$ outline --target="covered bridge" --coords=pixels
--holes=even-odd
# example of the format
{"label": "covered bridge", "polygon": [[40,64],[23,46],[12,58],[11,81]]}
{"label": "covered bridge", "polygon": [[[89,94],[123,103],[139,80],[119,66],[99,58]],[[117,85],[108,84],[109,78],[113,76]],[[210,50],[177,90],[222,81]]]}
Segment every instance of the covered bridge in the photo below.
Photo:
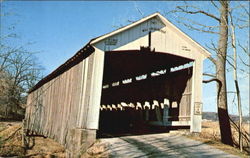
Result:
{"label": "covered bridge", "polygon": [[93,39],[72,57],[47,76],[37,83],[30,91],[28,97],[26,113],[24,124],[27,135],[33,134],[37,134],[52,138],[66,147],[69,155],[76,154],[80,148],[86,148],[95,141],[97,130],[113,129],[118,131],[121,127],[127,130],[145,125],[156,126],[189,126],[191,132],[201,132],[202,108],[202,80],[203,60],[210,56],[209,52],[193,40],[171,23],[164,17],[157,12],[138,21],[99,37]]}

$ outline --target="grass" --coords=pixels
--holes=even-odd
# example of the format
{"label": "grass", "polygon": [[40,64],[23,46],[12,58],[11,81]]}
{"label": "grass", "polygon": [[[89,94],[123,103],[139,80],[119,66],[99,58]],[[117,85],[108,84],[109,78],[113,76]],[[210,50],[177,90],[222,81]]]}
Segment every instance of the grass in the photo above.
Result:
{"label": "grass", "polygon": [[[232,130],[233,138],[235,145],[234,147],[220,143],[220,133],[219,126],[218,122],[210,121],[203,121],[202,124],[202,132],[197,134],[197,133],[195,134],[189,133],[185,135],[189,138],[203,142],[206,144],[213,146],[218,149],[222,150],[230,154],[239,156],[243,158],[248,158],[249,156],[249,151],[239,152],[241,151],[237,148],[238,144],[237,142],[238,138],[238,133],[233,127]],[[244,145],[245,149],[249,149],[249,142],[244,142]],[[244,128],[247,129],[249,129],[249,124],[244,124]],[[248,133],[249,136],[249,131],[247,131]]]}
{"label": "grass", "polygon": [[81,157],[84,158],[108,158],[109,156],[109,152],[107,152],[108,148],[108,145],[104,143],[99,140],[97,140],[84,154],[83,153]]}
{"label": "grass", "polygon": [[0,156],[9,157],[13,156],[22,157],[32,157],[36,158],[45,157],[65,157],[65,148],[51,139],[47,138],[37,137],[34,138],[35,142],[35,144],[32,149],[27,150],[22,147],[22,133],[21,127],[22,123],[20,122],[0,122]]}
{"label": "grass", "polygon": [[[22,123],[20,122],[0,122],[0,157],[10,157],[14,156],[21,157],[44,158],[57,157],[62,158],[66,157],[66,153],[64,147],[58,143],[52,140],[52,139],[40,137],[34,137],[35,143],[35,145],[31,148],[33,149],[25,150],[22,146],[22,138],[21,127]],[[104,144],[97,140],[96,143],[91,146],[82,156],[84,158],[104,158],[108,157],[108,153],[106,152],[107,148],[106,144]]]}
{"label": "grass", "polygon": [[21,127],[20,123],[11,123],[1,122],[0,127],[0,155],[3,156],[18,156],[20,157],[25,155],[25,151],[21,143],[22,138],[21,135]]}

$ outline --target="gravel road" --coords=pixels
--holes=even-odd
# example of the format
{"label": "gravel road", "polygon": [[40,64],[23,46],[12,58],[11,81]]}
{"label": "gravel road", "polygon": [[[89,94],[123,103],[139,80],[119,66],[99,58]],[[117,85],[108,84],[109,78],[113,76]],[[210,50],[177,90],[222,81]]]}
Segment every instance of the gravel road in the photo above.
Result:
{"label": "gravel road", "polygon": [[208,145],[201,142],[190,139],[175,133],[165,133],[163,134],[155,134],[135,136],[128,136],[116,138],[109,138],[101,139],[101,141],[108,144],[108,150],[110,157],[119,158],[164,158],[168,157],[172,158],[199,158],[203,157],[214,158],[237,158],[237,156],[232,155],[225,153],[225,152]]}

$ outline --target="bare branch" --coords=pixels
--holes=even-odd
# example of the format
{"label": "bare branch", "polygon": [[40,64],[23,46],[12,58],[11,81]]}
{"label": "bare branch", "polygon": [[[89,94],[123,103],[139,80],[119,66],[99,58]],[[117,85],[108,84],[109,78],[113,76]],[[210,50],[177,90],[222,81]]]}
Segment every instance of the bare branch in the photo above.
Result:
{"label": "bare branch", "polygon": [[[177,6],[177,9],[180,9],[181,12],[192,14],[202,14],[212,18],[218,21],[219,22],[221,22],[220,18],[219,18],[212,14],[204,11],[202,10],[191,11],[186,9],[181,8],[183,7],[181,6]],[[188,7],[186,5],[186,7],[184,6],[186,8]]]}
{"label": "bare branch", "polygon": [[218,83],[219,85],[223,85],[222,84],[220,80],[216,78],[214,78],[207,80],[203,80],[203,83],[209,83],[214,81]]}
{"label": "bare branch", "polygon": [[213,74],[203,73],[204,76],[207,76],[216,78],[216,75]]}
{"label": "bare branch", "polygon": [[246,63],[241,57],[240,55],[239,58],[244,65],[248,67],[250,67],[250,64]]}
{"label": "bare branch", "polygon": [[227,93],[231,93],[235,94],[237,92],[233,91],[227,91]]}
{"label": "bare branch", "polygon": [[[205,46],[209,49],[212,50],[217,53],[218,51],[218,50],[215,46],[213,42],[211,42],[211,43],[213,47],[214,48],[212,48],[207,45]],[[207,58],[214,64],[216,64],[217,60],[216,62],[216,59],[211,56]]]}
{"label": "bare branch", "polygon": [[234,64],[230,63],[232,62],[227,59],[229,58],[226,58],[227,63],[235,69],[235,68]]}
{"label": "bare branch", "polygon": [[208,28],[210,30],[214,29],[218,29],[220,27],[218,26],[210,26],[199,23],[190,19],[185,18],[183,17],[179,17],[180,19],[185,20],[196,25],[198,25],[204,28]]}
{"label": "bare branch", "polygon": [[218,99],[221,91],[222,83],[219,79],[215,78],[213,78],[209,80],[203,80],[203,83],[209,83],[214,81],[217,82],[218,87],[217,96]]}
{"label": "bare branch", "polygon": [[241,8],[245,11],[246,15],[250,16],[249,15],[249,10],[245,7],[250,7],[245,5],[244,6],[241,2],[240,4]]}
{"label": "bare branch", "polygon": [[[248,57],[249,60],[250,56],[250,53],[248,49],[248,47],[245,47],[240,44],[240,42],[238,42],[238,44],[243,51]],[[240,55],[239,57],[242,63],[246,66],[250,67],[250,64],[249,64],[242,59]]]}
{"label": "bare branch", "polygon": [[250,25],[249,24],[241,25],[237,24],[236,26],[240,29],[248,28]]}
{"label": "bare branch", "polygon": [[250,53],[247,46],[245,47],[240,44],[240,42],[238,42],[240,47],[243,51],[244,53],[250,57]]}
{"label": "bare branch", "polygon": [[144,16],[144,15],[137,5],[135,1],[134,0],[134,5],[135,9],[139,12],[142,17]]}
{"label": "bare branch", "polygon": [[217,9],[219,10],[219,7],[215,4],[214,0],[211,0],[212,5]]}
{"label": "bare branch", "polygon": [[191,30],[195,30],[201,32],[209,33],[214,34],[220,34],[217,32],[209,30],[205,30],[201,28],[197,28],[190,24],[184,23],[182,20],[182,22],[178,20],[176,21],[181,24],[182,24],[187,27],[187,28]]}
{"label": "bare branch", "polygon": [[217,60],[216,62],[216,58],[215,60],[212,56],[209,56],[208,59],[214,64],[216,64]]}
{"label": "bare branch", "polygon": [[212,40],[211,43],[212,47],[211,47],[206,44],[205,43],[206,48],[208,48],[210,50],[214,51],[216,54],[218,51],[218,50]]}

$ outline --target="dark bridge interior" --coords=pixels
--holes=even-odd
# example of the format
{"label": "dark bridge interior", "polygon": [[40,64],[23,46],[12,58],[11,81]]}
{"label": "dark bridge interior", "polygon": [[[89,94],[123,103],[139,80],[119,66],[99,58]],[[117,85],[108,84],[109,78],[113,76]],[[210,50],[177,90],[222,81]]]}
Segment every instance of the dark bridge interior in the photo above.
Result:
{"label": "dark bridge interior", "polygon": [[[167,120],[171,121],[190,120],[190,110],[191,90],[192,66],[182,67],[173,71],[172,68],[192,62],[192,60],[178,56],[171,55],[166,53],[154,52],[147,49],[143,49],[139,50],[113,51],[105,53],[105,60],[103,80],[103,87],[101,101],[99,123],[98,137],[116,136],[131,134],[142,134],[163,131],[170,129],[163,125],[164,119],[166,120],[166,111],[163,110],[168,106],[168,115]],[[169,105],[165,105],[167,100]]]}

